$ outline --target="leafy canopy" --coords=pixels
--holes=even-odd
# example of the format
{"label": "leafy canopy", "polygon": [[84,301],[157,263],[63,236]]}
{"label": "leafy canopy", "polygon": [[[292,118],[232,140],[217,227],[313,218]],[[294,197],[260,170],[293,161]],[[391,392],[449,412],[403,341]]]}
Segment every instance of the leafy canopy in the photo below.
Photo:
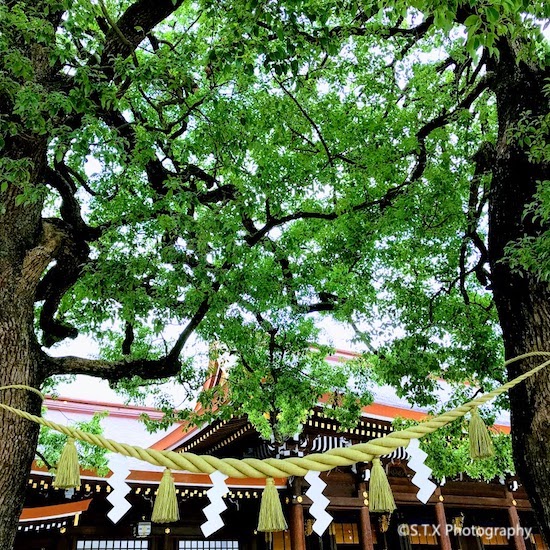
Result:
{"label": "leafy canopy", "polygon": [[[102,375],[133,391],[147,380],[172,376],[196,389],[202,377],[184,345],[195,331],[204,340],[221,342],[236,361],[230,375],[230,408],[247,414],[264,435],[290,436],[320,395],[330,390],[344,397],[332,409],[345,423],[369,397],[366,380],[372,375],[397,387],[399,394],[423,404],[434,404],[435,377],[443,374],[451,384],[470,380],[486,388],[503,379],[501,343],[489,287],[486,210],[490,176],[479,166],[496,139],[496,115],[488,68],[503,40],[516,40],[520,58],[544,65],[549,55],[538,22],[549,15],[548,3],[517,0],[477,2],[369,2],[309,0],[172,3],[160,23],[144,28],[130,17],[139,2],[49,0],[32,6],[22,2],[0,6],[2,62],[0,85],[12,112],[0,120],[1,146],[23,133],[41,137],[47,144],[47,167],[40,182],[33,181],[33,161],[12,155],[2,159],[2,195],[17,187],[19,207],[44,202],[44,216],[67,223],[72,244],[49,266],[37,296],[38,331],[44,345],[51,346],[81,331],[99,340],[103,363],[79,363],[66,371]],[[353,325],[371,354],[367,367],[347,366],[331,369],[322,361],[322,349],[310,351],[318,332],[312,319],[325,314]],[[547,255],[547,241],[510,244],[510,259],[521,269],[534,266]],[[547,120],[532,121],[526,112],[526,127],[514,129],[534,155],[548,155],[541,137],[548,128]],[[160,370],[132,368],[165,357],[170,348],[176,351]],[[542,217],[549,213],[547,187],[541,182],[540,205],[532,205]],[[36,55],[50,71],[49,80],[37,71]],[[184,327],[177,340],[169,327]],[[350,372],[357,384],[347,389]],[[203,403],[216,398],[206,392]],[[116,372],[107,367],[119,361]]]}

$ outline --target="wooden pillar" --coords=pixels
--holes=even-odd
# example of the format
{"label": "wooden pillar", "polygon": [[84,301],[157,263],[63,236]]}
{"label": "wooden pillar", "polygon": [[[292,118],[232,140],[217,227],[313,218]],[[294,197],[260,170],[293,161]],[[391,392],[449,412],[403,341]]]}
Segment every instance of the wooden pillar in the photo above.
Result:
{"label": "wooden pillar", "polygon": [[[359,526],[360,544],[361,550],[374,550],[374,543],[369,510],[366,504],[359,509]],[[364,498],[366,502],[368,502],[367,498],[366,485],[365,483],[359,483],[359,497]]]}
{"label": "wooden pillar", "polygon": [[290,503],[289,525],[291,544],[291,550],[305,550],[306,544],[303,508],[302,504],[298,501],[298,497],[294,497],[292,503]]}
{"label": "wooden pillar", "polygon": [[298,477],[295,477],[292,486],[292,494],[291,501],[289,505],[289,526],[291,545],[291,550],[306,550],[304,515],[302,501],[302,478]]}
{"label": "wooden pillar", "polygon": [[506,491],[506,495],[508,500],[510,501],[510,505],[508,507],[508,514],[510,525],[514,530],[513,541],[515,550],[526,550],[526,544],[521,532],[520,525],[519,515],[517,511],[516,504],[512,494],[508,491]]}
{"label": "wooden pillar", "polygon": [[440,546],[441,550],[452,550],[451,542],[449,535],[447,531],[447,520],[444,507],[443,500],[440,489],[437,489],[436,494],[438,500],[435,505],[435,510],[436,514],[437,524],[439,528],[439,536]]}

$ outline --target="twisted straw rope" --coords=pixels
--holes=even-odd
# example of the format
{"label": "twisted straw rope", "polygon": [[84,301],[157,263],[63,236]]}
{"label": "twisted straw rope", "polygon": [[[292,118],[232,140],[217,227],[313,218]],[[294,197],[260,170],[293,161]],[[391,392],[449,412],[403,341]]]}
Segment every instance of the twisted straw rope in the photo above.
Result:
{"label": "twisted straw rope", "polygon": [[[405,446],[413,439],[420,438],[433,432],[468,413],[473,409],[504,393],[549,365],[550,359],[488,393],[425,422],[371,441],[344,448],[335,448],[323,453],[311,454],[306,457],[279,459],[272,458],[262,460],[250,458],[242,459],[225,458],[221,459],[213,456],[147,449],[119,442],[62,425],[1,403],[0,407],[30,421],[40,424],[80,441],[86,442],[123,455],[139,459],[154,465],[177,470],[210,474],[217,470],[232,478],[254,478],[304,476],[309,471],[327,471],[339,466],[347,466],[360,462],[368,462],[377,457],[388,454],[400,447]],[[550,352],[530,352],[508,360],[505,365],[534,356],[550,356]],[[44,399],[43,394],[36,389],[23,385],[2,386],[0,389],[22,389],[34,392]]]}

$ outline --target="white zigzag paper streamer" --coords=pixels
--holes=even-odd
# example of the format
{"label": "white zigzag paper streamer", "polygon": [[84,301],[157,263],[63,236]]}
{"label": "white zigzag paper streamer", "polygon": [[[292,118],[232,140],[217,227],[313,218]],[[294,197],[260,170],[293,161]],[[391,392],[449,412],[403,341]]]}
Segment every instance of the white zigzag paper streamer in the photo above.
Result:
{"label": "white zigzag paper streamer", "polygon": [[312,527],[315,532],[320,536],[324,533],[334,518],[326,511],[326,509],[329,503],[329,499],[322,494],[327,484],[320,479],[320,472],[309,471],[304,478],[310,485],[310,487],[305,494],[313,502],[308,512],[316,519]]}
{"label": "white zigzag paper streamer", "polygon": [[112,476],[108,480],[109,484],[113,489],[106,499],[114,506],[107,514],[111,521],[116,524],[128,511],[132,506],[124,497],[132,490],[126,482],[126,479],[131,472],[127,465],[127,461],[125,457],[116,453],[112,453],[109,458],[109,468],[112,472]]}
{"label": "white zigzag paper streamer", "polygon": [[423,503],[426,504],[435,491],[436,486],[429,478],[432,472],[432,470],[424,463],[427,455],[420,447],[420,443],[418,439],[412,439],[406,449],[409,456],[408,464],[409,468],[415,472],[415,474],[411,481],[415,485],[420,489],[417,494],[417,498]]}
{"label": "white zigzag paper streamer", "polygon": [[201,525],[201,529],[205,537],[208,537],[225,525],[221,517],[221,513],[228,508],[223,498],[228,491],[228,488],[225,482],[228,476],[218,471],[214,471],[209,477],[214,485],[205,493],[210,501],[210,504],[204,508],[203,512],[207,518],[207,521]]}

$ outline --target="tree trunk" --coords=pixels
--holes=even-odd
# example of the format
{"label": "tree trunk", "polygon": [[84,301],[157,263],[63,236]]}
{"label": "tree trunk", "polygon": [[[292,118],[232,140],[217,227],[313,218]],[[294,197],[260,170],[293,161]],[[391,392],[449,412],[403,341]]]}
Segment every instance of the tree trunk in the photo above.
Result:
{"label": "tree trunk", "polygon": [[[28,271],[30,254],[24,254],[2,242],[0,267],[0,386],[22,384],[39,388],[47,374],[45,362],[34,333],[34,292],[35,288],[33,270]],[[39,429],[38,425],[16,416],[11,412],[0,410],[0,468],[2,472],[0,479],[0,550],[11,549],[17,529],[17,523],[24,500],[26,484],[36,447]],[[41,400],[36,394],[23,390],[0,390],[0,399],[2,403],[39,415],[41,407]],[[4,230],[9,223],[5,217],[1,222]],[[11,221],[19,220],[17,216],[11,215]],[[24,234],[19,234],[21,242],[25,241]]]}
{"label": "tree trunk", "polygon": [[[527,110],[536,115],[548,113],[548,99],[544,95],[542,88],[548,75],[541,70],[516,61],[512,47],[507,45],[501,48],[501,58],[495,68],[498,75],[493,89],[497,99],[499,131],[489,205],[489,253],[493,278],[492,288],[503,334],[506,357],[510,358],[530,351],[550,351],[550,289],[548,284],[540,282],[533,274],[514,272],[503,259],[506,244],[524,236],[537,236],[543,228],[524,214],[526,205],[532,202],[538,181],[550,180],[550,164],[533,162],[509,133]],[[513,447],[517,471],[528,493],[546,540],[550,542],[550,368],[544,370],[520,385],[510,392]],[[540,358],[512,364],[509,368],[509,377],[514,377],[541,362]]]}
{"label": "tree trunk", "polygon": [[[13,279],[0,286],[0,386],[23,384],[39,388],[44,379],[45,370],[42,365],[41,352],[34,335],[32,301],[25,291],[22,296],[15,290],[20,287],[21,279]],[[39,429],[38,425],[16,416],[11,412],[0,410],[0,468],[2,472],[0,479],[0,549],[11,549],[17,529],[17,524],[24,499],[28,475],[35,452]],[[26,390],[0,390],[0,399],[2,403],[36,414],[40,414],[41,401],[38,396]]]}
{"label": "tree trunk", "polygon": [[[46,358],[36,339],[34,328],[34,305],[37,284],[45,268],[51,260],[51,252],[55,246],[42,227],[41,214],[43,204],[38,200],[30,204],[17,205],[16,196],[22,191],[15,185],[11,184],[0,197],[0,386],[19,384],[40,388],[48,373]],[[0,410],[0,533],[0,550],[8,550],[12,548],[17,529],[18,519],[23,506],[28,476],[36,448],[39,426],[16,416],[11,412]],[[39,140],[33,143],[10,143],[6,148],[12,152],[11,158],[25,156],[33,160],[33,169],[29,175],[38,182],[45,158],[45,147],[39,147],[43,140]],[[23,390],[0,390],[0,402],[39,415],[42,401],[36,394]]]}
{"label": "tree trunk", "polygon": [[[17,523],[24,501],[27,482],[36,447],[39,430],[38,425],[18,417],[8,411],[0,411],[0,466],[2,473],[0,477],[0,549],[11,549],[17,532]],[[1,384],[6,385],[16,383],[39,386],[38,382],[33,374],[32,360],[29,360],[28,348],[11,345],[4,349],[4,326],[0,330],[1,351],[0,361],[2,365]],[[34,394],[19,390],[4,390],[0,394],[3,403],[36,414],[40,414],[40,399]],[[7,355],[11,350],[12,356]]]}

